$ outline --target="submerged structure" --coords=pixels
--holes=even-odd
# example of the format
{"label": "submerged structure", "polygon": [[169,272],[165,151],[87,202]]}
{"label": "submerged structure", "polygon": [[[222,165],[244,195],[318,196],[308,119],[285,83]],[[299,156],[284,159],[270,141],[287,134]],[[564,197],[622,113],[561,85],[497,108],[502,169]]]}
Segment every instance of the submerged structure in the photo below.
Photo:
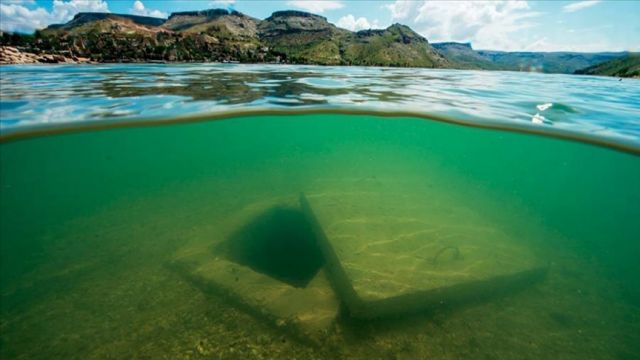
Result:
{"label": "submerged structure", "polygon": [[311,226],[294,198],[280,199],[252,204],[231,217],[227,225],[215,233],[219,235],[210,242],[185,247],[177,255],[171,266],[204,291],[226,297],[229,301],[258,317],[262,318],[302,340],[316,342],[329,332],[338,315],[340,302],[332,288],[325,267],[325,261],[313,234]]}
{"label": "submerged structure", "polygon": [[468,208],[451,206],[456,203],[422,184],[374,179],[359,180],[315,189],[298,197],[268,200],[250,205],[232,217],[210,242],[184,248],[176,257],[173,264],[182,274],[203,289],[226,297],[239,306],[306,340],[317,341],[330,332],[339,314],[363,320],[381,318],[494,298],[523,288],[543,279],[546,273],[546,266],[540,263],[534,252],[498,226]]}

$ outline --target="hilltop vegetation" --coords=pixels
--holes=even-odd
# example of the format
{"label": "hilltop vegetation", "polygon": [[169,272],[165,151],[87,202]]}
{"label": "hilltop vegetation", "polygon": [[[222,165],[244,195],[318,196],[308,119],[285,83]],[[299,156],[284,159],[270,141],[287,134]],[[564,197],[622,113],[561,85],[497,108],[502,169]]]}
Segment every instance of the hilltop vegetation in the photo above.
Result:
{"label": "hilltop vegetation", "polygon": [[576,71],[575,74],[597,75],[640,78],[640,54],[632,54],[624,57],[611,60]]}
{"label": "hilltop vegetation", "polygon": [[363,30],[351,35],[348,42],[344,45],[343,57],[349,64],[368,65],[401,66],[408,67],[412,66],[429,67],[451,67],[455,65],[443,56],[429,44],[427,40],[406,26],[399,24],[395,24],[383,30]]}

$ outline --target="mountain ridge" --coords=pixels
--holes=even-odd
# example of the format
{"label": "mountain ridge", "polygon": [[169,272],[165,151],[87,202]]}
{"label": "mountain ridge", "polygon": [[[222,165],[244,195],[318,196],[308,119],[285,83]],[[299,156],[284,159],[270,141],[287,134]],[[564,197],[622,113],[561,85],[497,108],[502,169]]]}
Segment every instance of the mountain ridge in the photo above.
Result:
{"label": "mountain ridge", "polygon": [[298,10],[277,11],[261,20],[234,10],[220,9],[174,12],[167,19],[124,14],[85,12],[76,14],[68,23],[51,25],[36,32],[32,38],[15,41],[14,37],[3,34],[0,40],[3,45],[17,46],[21,51],[51,54],[73,58],[87,58],[95,62],[145,62],[150,61],[280,63],[303,64],[386,66],[530,71],[572,73],[599,63],[624,56],[628,53],[509,52],[473,49],[471,43],[458,43],[454,42],[432,43],[409,27],[398,23],[391,25],[385,29],[369,29],[356,32],[341,28],[329,22],[326,17]]}
{"label": "mountain ridge", "polygon": [[107,13],[79,13],[70,22],[50,26],[36,33],[34,44],[40,50],[89,58],[97,62],[187,61],[271,62],[282,63],[332,65],[367,65],[421,67],[451,67],[452,63],[432,48],[428,41],[407,27],[400,28],[398,24],[377,31],[354,32],[337,27],[322,16],[297,10],[276,11],[264,20],[257,19],[236,11],[221,9],[205,10],[173,13],[166,19]]}

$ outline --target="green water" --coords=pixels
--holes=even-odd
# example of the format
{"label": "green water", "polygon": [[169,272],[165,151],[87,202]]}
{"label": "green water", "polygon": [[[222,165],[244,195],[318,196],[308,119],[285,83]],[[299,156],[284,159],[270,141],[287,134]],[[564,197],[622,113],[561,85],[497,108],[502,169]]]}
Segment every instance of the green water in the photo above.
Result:
{"label": "green water", "polygon": [[[602,358],[637,358],[640,354],[640,156],[580,143],[524,134],[477,129],[418,119],[327,114],[323,115],[265,116],[153,127],[116,129],[32,138],[0,144],[0,263],[1,297],[0,348],[2,358],[408,358]],[[462,208],[501,226],[545,260],[549,270],[544,280],[516,293],[472,304],[371,321],[354,320],[343,314],[320,344],[309,344],[216,295],[203,291],[166,265],[187,244],[207,244],[234,214],[255,203],[292,196],[319,186],[339,188],[342,181],[368,181],[405,178],[422,179],[453,208]],[[468,220],[460,217],[460,227]]]}

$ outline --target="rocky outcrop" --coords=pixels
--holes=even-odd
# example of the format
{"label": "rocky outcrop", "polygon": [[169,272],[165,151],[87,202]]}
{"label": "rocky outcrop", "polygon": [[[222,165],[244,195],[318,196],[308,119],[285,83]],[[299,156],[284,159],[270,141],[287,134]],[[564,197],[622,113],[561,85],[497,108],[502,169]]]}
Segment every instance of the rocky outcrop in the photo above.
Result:
{"label": "rocky outcrop", "polygon": [[0,64],[22,64],[37,63],[38,56],[36,54],[20,52],[17,48],[13,47],[6,46],[2,46],[0,49]]}
{"label": "rocky outcrop", "polygon": [[64,28],[68,29],[74,27],[87,23],[103,20],[120,18],[130,20],[130,21],[139,25],[150,26],[161,26],[165,21],[165,19],[152,17],[122,14],[117,14],[93,12],[82,12],[75,15],[72,20],[64,24],[58,24],[50,25],[48,29],[55,29]]}
{"label": "rocky outcrop", "polygon": [[271,37],[294,33],[305,32],[322,32],[336,30],[335,26],[329,23],[325,17],[300,11],[279,11],[274,13],[269,17],[260,23],[259,30],[262,37]]}
{"label": "rocky outcrop", "polygon": [[193,33],[206,33],[213,36],[222,37],[231,37],[235,36],[243,38],[257,38],[257,25],[261,21],[236,11],[229,11],[222,9],[213,9],[213,10],[182,12],[173,13],[161,27],[167,31]]}
{"label": "rocky outcrop", "polygon": [[58,54],[38,54],[22,51],[17,48],[8,46],[0,46],[0,64],[20,64],[43,63],[86,63],[91,62],[86,58],[73,56],[69,57]]}

